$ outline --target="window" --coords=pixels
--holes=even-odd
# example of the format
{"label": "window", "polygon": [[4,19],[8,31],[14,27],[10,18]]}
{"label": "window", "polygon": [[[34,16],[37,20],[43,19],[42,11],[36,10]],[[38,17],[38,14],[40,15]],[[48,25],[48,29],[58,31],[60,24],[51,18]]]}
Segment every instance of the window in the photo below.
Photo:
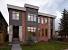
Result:
{"label": "window", "polygon": [[36,27],[27,27],[27,30],[32,32],[36,32]]}
{"label": "window", "polygon": [[36,15],[34,15],[34,21],[36,21]]}
{"label": "window", "polygon": [[34,14],[28,14],[28,21],[36,21],[36,15]]}
{"label": "window", "polygon": [[38,23],[40,23],[40,17],[38,17]]}
{"label": "window", "polygon": [[46,28],[45,30],[45,34],[47,37],[47,32],[48,32]]}
{"label": "window", "polygon": [[12,14],[12,19],[17,20],[19,20],[19,12],[17,12],[13,11]]}
{"label": "window", "polygon": [[44,21],[43,18],[41,18],[41,22],[43,25]]}
{"label": "window", "polygon": [[52,29],[53,27],[53,19],[50,19],[50,23]]}
{"label": "window", "polygon": [[30,19],[32,22],[34,18],[33,14],[30,14]]}
{"label": "window", "polygon": [[42,36],[44,36],[44,29],[42,29]]}
{"label": "window", "polygon": [[44,18],[45,22],[46,24],[47,22],[47,18]]}
{"label": "window", "polygon": [[30,18],[30,14],[28,14],[28,21],[32,20]]}
{"label": "window", "polygon": [[40,37],[40,28],[38,28],[38,34]]}

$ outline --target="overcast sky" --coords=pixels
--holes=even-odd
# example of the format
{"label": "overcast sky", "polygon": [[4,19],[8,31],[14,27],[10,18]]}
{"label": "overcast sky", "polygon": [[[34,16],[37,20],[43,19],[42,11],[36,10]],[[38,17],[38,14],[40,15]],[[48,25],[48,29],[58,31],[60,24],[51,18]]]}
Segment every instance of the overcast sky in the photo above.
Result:
{"label": "overcast sky", "polygon": [[[50,14],[57,16],[55,24],[56,26],[56,31],[58,29],[59,23],[58,25],[59,21],[60,17],[61,19],[61,14],[64,8],[67,9],[68,9],[68,0],[6,0],[6,3],[9,4],[18,6],[23,7],[24,7],[24,5],[25,3],[33,5],[39,6],[39,12],[42,12]],[[7,19],[7,18],[6,17],[6,19]]]}

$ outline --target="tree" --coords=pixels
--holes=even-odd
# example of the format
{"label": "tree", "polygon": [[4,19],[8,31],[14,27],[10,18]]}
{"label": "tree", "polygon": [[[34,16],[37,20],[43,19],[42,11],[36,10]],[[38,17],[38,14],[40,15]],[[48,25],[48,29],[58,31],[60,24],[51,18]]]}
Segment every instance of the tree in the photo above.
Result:
{"label": "tree", "polygon": [[63,14],[60,25],[60,31],[59,34],[60,32],[59,36],[60,35],[65,38],[66,38],[67,35],[68,37],[68,11],[64,9]]}

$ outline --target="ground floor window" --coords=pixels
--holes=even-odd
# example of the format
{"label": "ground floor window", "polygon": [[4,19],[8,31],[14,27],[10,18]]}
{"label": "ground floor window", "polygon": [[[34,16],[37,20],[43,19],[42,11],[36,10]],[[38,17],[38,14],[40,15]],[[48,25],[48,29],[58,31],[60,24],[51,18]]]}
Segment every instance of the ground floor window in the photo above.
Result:
{"label": "ground floor window", "polygon": [[32,36],[35,36],[36,34],[36,27],[27,27],[27,29],[28,33]]}
{"label": "ground floor window", "polygon": [[44,36],[44,29],[42,29],[42,36]]}
{"label": "ground floor window", "polygon": [[45,34],[47,37],[47,34],[48,30],[46,28],[45,30]]}

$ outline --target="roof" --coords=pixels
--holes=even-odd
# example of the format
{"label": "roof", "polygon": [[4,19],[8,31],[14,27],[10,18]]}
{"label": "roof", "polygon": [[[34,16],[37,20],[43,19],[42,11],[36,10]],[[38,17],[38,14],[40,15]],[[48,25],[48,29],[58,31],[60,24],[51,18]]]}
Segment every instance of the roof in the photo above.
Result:
{"label": "roof", "polygon": [[[25,7],[13,6],[15,5],[11,5],[7,4],[7,7],[10,8],[19,10],[26,11],[26,10],[25,6],[26,7],[34,8],[35,9],[39,9],[39,7],[37,6],[35,6],[27,4],[24,5]],[[49,17],[56,18],[56,16],[44,13],[38,12],[38,15],[46,16]]]}
{"label": "roof", "polygon": [[44,13],[38,12],[38,16],[39,15],[50,17],[55,18],[57,17],[54,15],[52,15]]}
{"label": "roof", "polygon": [[7,27],[8,25],[1,12],[0,13],[0,17],[3,18],[6,25]]}
{"label": "roof", "polygon": [[9,8],[21,10],[26,11],[26,8],[17,6],[7,4],[8,9]]}
{"label": "roof", "polygon": [[32,5],[28,4],[25,4],[24,7],[28,7],[36,9],[40,9],[38,8],[40,7]]}

